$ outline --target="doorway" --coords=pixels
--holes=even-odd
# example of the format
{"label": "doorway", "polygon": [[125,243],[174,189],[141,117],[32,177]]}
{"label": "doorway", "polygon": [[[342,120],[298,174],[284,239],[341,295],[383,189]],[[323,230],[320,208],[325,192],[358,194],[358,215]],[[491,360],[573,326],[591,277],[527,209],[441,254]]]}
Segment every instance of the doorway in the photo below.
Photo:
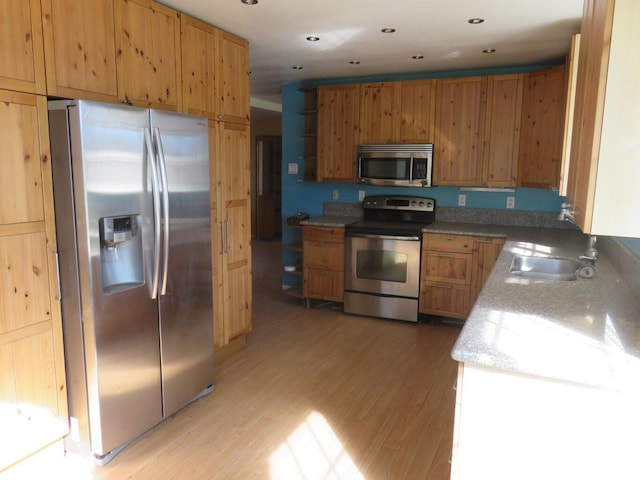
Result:
{"label": "doorway", "polygon": [[256,203],[255,207],[256,215],[256,236],[258,240],[278,238],[281,236],[281,166],[282,137],[274,135],[256,136]]}

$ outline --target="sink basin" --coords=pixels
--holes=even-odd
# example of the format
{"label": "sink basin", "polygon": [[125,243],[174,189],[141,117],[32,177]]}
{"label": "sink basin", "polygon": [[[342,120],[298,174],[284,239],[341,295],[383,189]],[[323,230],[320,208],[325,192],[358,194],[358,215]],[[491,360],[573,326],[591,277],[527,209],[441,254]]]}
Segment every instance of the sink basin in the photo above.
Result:
{"label": "sink basin", "polygon": [[579,261],[567,258],[547,257],[539,257],[516,255],[513,259],[510,270],[510,274],[528,278],[567,281],[576,280],[576,271],[580,268],[581,264]]}

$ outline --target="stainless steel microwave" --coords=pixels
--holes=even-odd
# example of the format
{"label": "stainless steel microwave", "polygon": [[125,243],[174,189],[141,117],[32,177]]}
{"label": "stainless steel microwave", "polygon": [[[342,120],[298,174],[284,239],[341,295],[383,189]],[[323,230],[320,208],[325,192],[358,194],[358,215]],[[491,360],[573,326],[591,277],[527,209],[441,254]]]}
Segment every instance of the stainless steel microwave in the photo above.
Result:
{"label": "stainless steel microwave", "polygon": [[357,182],[362,184],[394,186],[431,187],[431,182],[433,155],[433,144],[387,144],[383,145],[359,145],[357,149]]}

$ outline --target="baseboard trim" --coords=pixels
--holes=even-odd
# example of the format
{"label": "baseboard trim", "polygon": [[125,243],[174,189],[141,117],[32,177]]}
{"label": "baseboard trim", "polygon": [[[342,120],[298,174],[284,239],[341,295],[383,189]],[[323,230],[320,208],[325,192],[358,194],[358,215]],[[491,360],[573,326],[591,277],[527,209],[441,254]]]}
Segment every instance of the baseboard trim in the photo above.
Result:
{"label": "baseboard trim", "polygon": [[234,355],[244,348],[246,344],[246,335],[242,335],[231,340],[226,346],[215,348],[214,358],[215,364],[218,365],[230,357]]}

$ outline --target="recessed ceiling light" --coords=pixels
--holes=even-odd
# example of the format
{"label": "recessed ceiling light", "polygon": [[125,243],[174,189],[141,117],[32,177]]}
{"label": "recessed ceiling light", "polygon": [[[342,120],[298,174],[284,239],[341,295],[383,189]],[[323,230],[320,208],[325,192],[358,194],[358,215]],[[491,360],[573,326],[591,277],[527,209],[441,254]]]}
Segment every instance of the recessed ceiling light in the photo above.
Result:
{"label": "recessed ceiling light", "polygon": [[241,4],[242,3],[246,5],[254,5],[258,3],[258,0],[241,0]]}
{"label": "recessed ceiling light", "polygon": [[488,54],[496,52],[496,49],[490,48],[488,49],[486,49],[482,50],[482,53],[486,53]]}
{"label": "recessed ceiling light", "polygon": [[480,24],[484,22],[485,20],[482,18],[476,17],[468,20],[468,23],[473,24]]}
{"label": "recessed ceiling light", "polygon": [[296,65],[292,66],[292,69],[297,70],[302,70],[303,68],[303,67],[299,65]]}
{"label": "recessed ceiling light", "polygon": [[380,32],[385,33],[392,33],[396,32],[396,29],[394,28],[384,28],[380,30],[382,31]]}
{"label": "recessed ceiling light", "polygon": [[352,65],[356,65],[360,64],[360,61],[356,60],[353,60],[348,62]]}
{"label": "recessed ceiling light", "polygon": [[320,38],[316,36],[307,36],[306,39],[307,40],[311,42],[315,42],[320,40]]}
{"label": "recessed ceiling light", "polygon": [[422,55],[413,55],[411,58],[415,60],[423,59],[425,57]]}

